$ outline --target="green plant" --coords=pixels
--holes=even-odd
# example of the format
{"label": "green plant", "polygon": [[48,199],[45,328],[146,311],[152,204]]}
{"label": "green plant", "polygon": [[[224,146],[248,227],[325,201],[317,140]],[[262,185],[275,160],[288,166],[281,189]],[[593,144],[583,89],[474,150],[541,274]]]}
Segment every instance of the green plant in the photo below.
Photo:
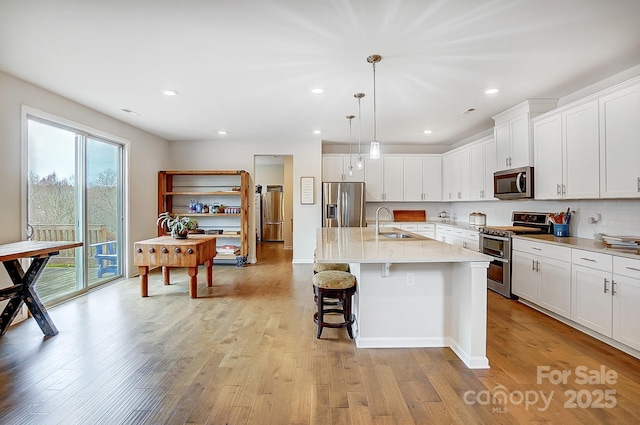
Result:
{"label": "green plant", "polygon": [[198,221],[190,217],[182,216],[182,217],[177,214],[173,214],[167,211],[158,215],[157,224],[160,226],[166,227],[170,231],[172,236],[176,238],[183,238],[187,236],[189,230],[196,229],[198,226]]}

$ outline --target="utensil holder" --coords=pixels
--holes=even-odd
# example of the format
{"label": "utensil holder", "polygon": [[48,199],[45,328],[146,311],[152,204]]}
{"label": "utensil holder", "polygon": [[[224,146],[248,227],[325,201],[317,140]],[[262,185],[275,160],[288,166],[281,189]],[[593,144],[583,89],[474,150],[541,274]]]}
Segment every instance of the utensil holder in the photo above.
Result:
{"label": "utensil holder", "polygon": [[554,229],[554,235],[557,237],[568,237],[569,235],[569,224],[555,224],[553,225]]}

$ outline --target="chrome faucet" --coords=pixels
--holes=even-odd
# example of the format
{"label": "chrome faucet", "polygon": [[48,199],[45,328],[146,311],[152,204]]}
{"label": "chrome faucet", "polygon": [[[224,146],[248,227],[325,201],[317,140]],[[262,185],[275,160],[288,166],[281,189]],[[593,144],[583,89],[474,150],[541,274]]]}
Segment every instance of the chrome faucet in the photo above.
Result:
{"label": "chrome faucet", "polygon": [[376,211],[375,221],[375,225],[376,235],[380,234],[379,221],[379,214],[382,209],[385,209],[387,212],[390,220],[393,220],[393,217],[390,211],[387,207],[384,206],[380,206]]}

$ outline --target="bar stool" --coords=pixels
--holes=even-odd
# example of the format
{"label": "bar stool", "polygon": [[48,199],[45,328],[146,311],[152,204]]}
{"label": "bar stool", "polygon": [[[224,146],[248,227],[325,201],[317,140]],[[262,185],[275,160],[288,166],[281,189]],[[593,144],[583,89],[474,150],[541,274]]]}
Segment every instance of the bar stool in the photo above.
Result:
{"label": "bar stool", "polygon": [[313,268],[314,274],[324,271],[336,270],[338,271],[349,272],[349,265],[346,263],[316,263],[316,252],[314,249],[314,261]]}
{"label": "bar stool", "polygon": [[[355,318],[352,312],[352,297],[355,292],[356,286],[356,280],[355,276],[348,272],[335,270],[329,270],[314,274],[313,279],[313,287],[317,309],[313,316],[314,322],[317,326],[317,338],[320,338],[323,328],[327,327],[332,328],[347,328],[348,333],[350,338],[353,339],[352,325]],[[344,317],[342,322],[329,322],[325,321],[325,314],[332,314],[330,313],[340,314]],[[326,299],[333,300],[338,300],[337,303],[327,302]],[[331,308],[325,308],[328,304]]]}

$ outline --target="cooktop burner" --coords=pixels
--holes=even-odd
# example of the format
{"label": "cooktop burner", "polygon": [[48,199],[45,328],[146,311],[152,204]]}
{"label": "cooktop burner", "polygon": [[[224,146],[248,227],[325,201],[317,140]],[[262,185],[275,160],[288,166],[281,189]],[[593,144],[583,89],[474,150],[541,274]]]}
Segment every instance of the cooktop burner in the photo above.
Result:
{"label": "cooktop burner", "polygon": [[513,225],[509,226],[488,226],[482,227],[478,230],[484,234],[506,237],[516,234],[539,233],[552,233],[552,225],[549,220],[550,213],[524,212],[512,212],[512,217]]}

